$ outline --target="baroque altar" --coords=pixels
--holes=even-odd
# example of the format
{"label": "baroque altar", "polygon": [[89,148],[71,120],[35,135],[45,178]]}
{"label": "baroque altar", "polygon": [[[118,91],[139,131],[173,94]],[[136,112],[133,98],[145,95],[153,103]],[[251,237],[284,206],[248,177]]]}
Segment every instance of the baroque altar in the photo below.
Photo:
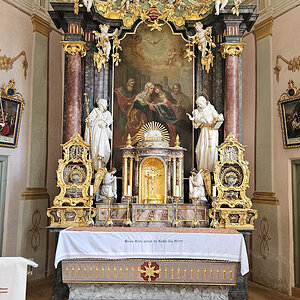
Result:
{"label": "baroque altar", "polygon": [[[207,297],[211,299],[227,299],[229,287],[243,281],[242,297],[246,297],[247,268],[238,269],[245,265],[245,240],[235,229],[251,232],[258,212],[253,210],[251,200],[246,196],[249,180],[248,164],[244,158],[244,146],[239,143],[239,100],[239,57],[245,46],[241,37],[246,30],[250,31],[257,17],[254,13],[255,6],[241,5],[241,1],[227,0],[121,1],[75,0],[62,3],[52,3],[53,10],[50,14],[56,26],[64,30],[66,39],[62,42],[66,56],[66,104],[65,141],[63,145],[63,159],[59,161],[57,176],[60,192],[47,212],[50,222],[50,230],[58,231],[70,226],[75,227],[59,233],[58,254],[72,244],[80,248],[96,238],[96,247],[85,248],[56,258],[56,262],[62,261],[62,280],[70,286],[70,299],[103,297],[111,285],[136,300],[154,292],[157,299],[182,297],[184,291],[178,284],[191,287],[188,299]],[[232,238],[240,241],[232,249],[235,254],[220,252]],[[197,248],[191,254],[184,250],[194,241]],[[171,293],[165,294],[161,285],[168,285]],[[204,249],[216,254],[212,257],[208,256]],[[83,294],[88,290],[98,291],[90,294]],[[173,257],[170,249],[178,252]],[[197,285],[215,285],[209,288]],[[118,298],[120,294],[114,291],[114,297]],[[166,236],[177,235],[175,240]]]}

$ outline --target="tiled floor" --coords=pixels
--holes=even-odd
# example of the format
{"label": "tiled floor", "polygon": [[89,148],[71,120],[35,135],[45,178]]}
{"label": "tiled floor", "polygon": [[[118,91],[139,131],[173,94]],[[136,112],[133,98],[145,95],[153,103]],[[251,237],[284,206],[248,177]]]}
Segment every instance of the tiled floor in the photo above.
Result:
{"label": "tiled floor", "polygon": [[[252,282],[249,282],[249,300],[290,300],[294,299],[295,300],[300,299],[294,297],[288,296],[275,291]],[[53,283],[53,278],[47,278],[47,279],[37,282],[33,284],[29,284],[27,290],[27,295],[26,300],[51,300],[52,291]]]}

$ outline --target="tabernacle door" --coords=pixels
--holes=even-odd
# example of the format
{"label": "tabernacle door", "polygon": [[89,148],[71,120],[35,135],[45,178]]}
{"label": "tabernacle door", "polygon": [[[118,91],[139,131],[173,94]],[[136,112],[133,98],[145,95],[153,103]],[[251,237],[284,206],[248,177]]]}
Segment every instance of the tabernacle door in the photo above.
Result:
{"label": "tabernacle door", "polygon": [[160,158],[156,157],[147,157],[142,161],[140,166],[139,187],[139,202],[146,204],[159,204],[166,203],[166,166],[164,162]]}

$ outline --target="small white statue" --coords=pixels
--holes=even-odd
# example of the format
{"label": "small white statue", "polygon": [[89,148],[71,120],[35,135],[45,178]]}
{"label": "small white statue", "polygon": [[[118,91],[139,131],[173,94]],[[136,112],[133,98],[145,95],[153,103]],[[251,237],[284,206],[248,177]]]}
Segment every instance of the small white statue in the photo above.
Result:
{"label": "small white statue", "polygon": [[100,202],[107,202],[107,198],[108,196],[112,197],[112,199],[116,200],[117,198],[117,179],[115,175],[113,174],[115,174],[117,170],[113,167],[110,171],[106,173],[103,179],[102,184],[100,188],[100,192],[99,199]]}
{"label": "small white statue", "polygon": [[201,22],[197,22],[195,25],[195,29],[196,31],[195,35],[191,36],[189,36],[190,39],[194,39],[195,40],[199,50],[202,54],[202,56],[203,58],[206,54],[208,40],[207,42],[207,35],[209,28],[207,29],[203,29],[203,25]]}
{"label": "small white statue", "polygon": [[97,41],[100,45],[102,49],[102,50],[106,57],[106,61],[108,61],[111,50],[110,37],[111,37],[117,34],[117,29],[112,33],[108,33],[110,26],[105,24],[100,26],[101,33],[94,31],[93,32]]}
{"label": "small white statue", "polygon": [[191,171],[191,175],[189,178],[189,197],[190,199],[197,198],[197,200],[199,200],[207,202],[207,198],[205,196],[205,189],[204,185],[203,176],[202,175],[204,170],[196,171],[198,170],[194,169]]}
{"label": "small white statue", "polygon": [[109,160],[111,151],[110,146],[110,140],[112,137],[112,132],[109,126],[113,123],[113,119],[111,113],[107,109],[107,100],[98,97],[96,102],[98,107],[93,109],[86,120],[87,125],[85,131],[85,140],[91,147],[92,158],[95,171],[106,166],[106,165]]}
{"label": "small white statue", "polygon": [[90,12],[90,10],[92,6],[94,0],[83,0],[83,3],[86,8],[87,8],[87,12]]}
{"label": "small white statue", "polygon": [[193,127],[196,129],[200,127],[201,129],[200,135],[195,149],[196,155],[197,167],[200,171],[200,169],[207,169],[211,172],[213,172],[215,162],[218,158],[218,152],[217,148],[218,144],[218,130],[224,121],[223,114],[219,114],[216,110],[204,96],[199,96],[196,101],[198,108],[192,111],[192,116],[187,114],[189,118],[193,123]]}
{"label": "small white statue", "polygon": [[219,15],[220,11],[223,11],[225,7],[228,3],[228,0],[215,0],[215,8],[216,12],[215,15]]}

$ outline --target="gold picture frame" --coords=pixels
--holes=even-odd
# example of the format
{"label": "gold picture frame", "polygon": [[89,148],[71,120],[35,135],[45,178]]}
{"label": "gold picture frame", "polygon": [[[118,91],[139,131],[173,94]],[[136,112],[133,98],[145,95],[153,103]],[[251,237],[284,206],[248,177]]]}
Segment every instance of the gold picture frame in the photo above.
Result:
{"label": "gold picture frame", "polygon": [[1,97],[0,100],[0,146],[4,147],[17,148],[18,142],[22,113],[24,109],[25,102],[21,94],[16,91],[14,79],[11,79],[7,85],[3,86],[0,90]]}
{"label": "gold picture frame", "polygon": [[300,89],[297,88],[292,80],[289,80],[288,87],[285,93],[283,93],[278,101],[278,110],[281,122],[283,145],[284,148],[291,148],[300,147]]}

